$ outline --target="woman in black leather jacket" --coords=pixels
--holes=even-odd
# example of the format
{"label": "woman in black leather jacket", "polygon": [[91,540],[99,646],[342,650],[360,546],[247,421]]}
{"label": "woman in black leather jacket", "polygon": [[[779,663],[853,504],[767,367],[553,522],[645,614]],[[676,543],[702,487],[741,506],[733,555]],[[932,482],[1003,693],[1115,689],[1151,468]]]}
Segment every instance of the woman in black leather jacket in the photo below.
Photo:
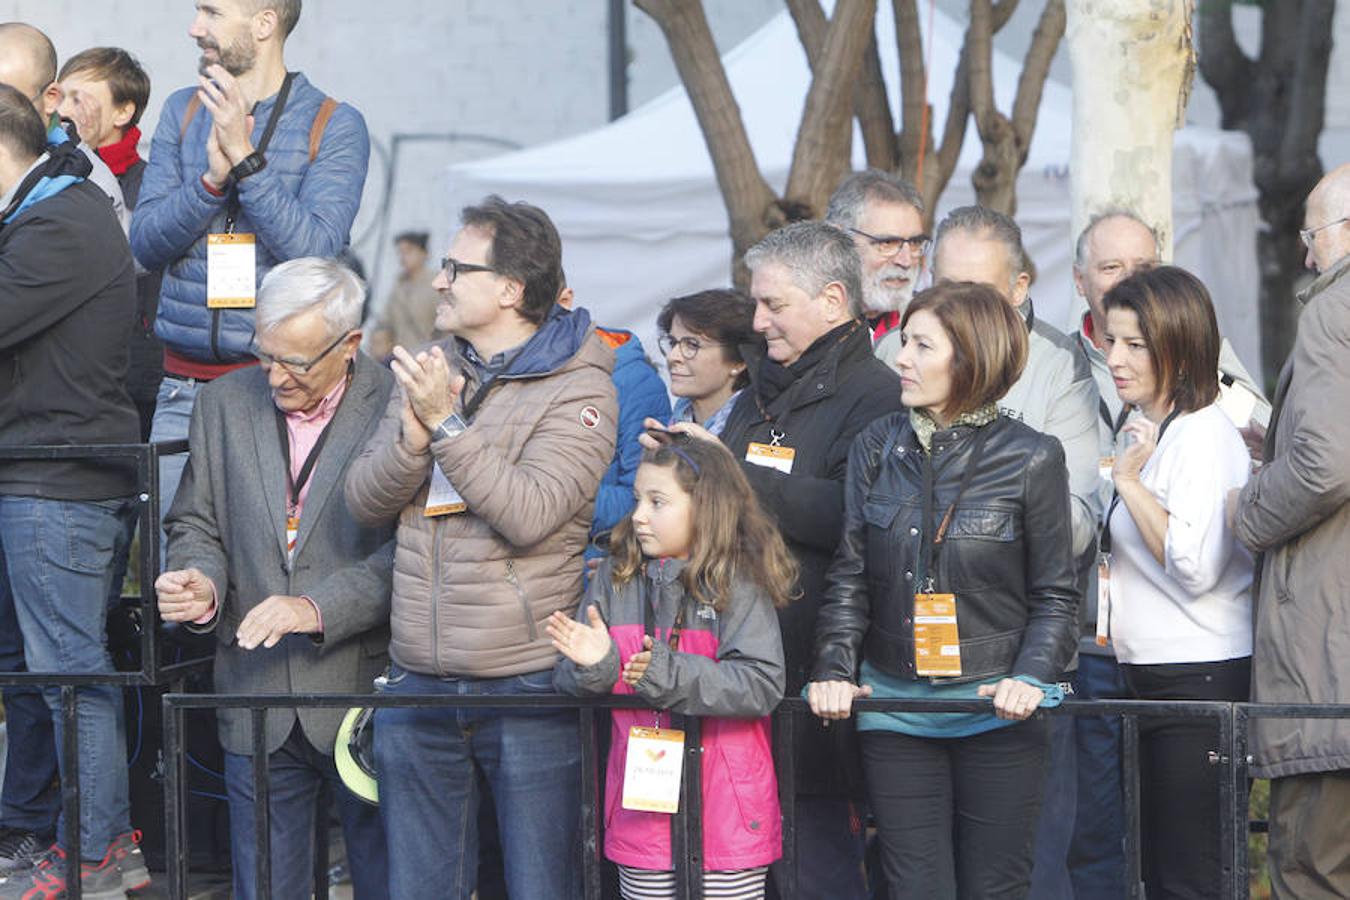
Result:
{"label": "woman in black leather jacket", "polygon": [[1071,551],[1069,494],[1063,453],[1057,440],[998,414],[996,403],[1020,376],[1028,352],[1026,325],[992,287],[946,282],[914,297],[902,321],[902,349],[897,357],[906,411],[875,421],[853,443],[846,480],[844,533],[831,568],[817,627],[815,666],[807,694],[812,710],[826,720],[847,718],[855,697],[954,699],[992,697],[989,713],[861,713],[858,721],[868,793],[882,845],[882,863],[893,897],[950,898],[1023,897],[1029,889],[1034,835],[1048,756],[1048,723],[1032,715],[1041,704],[1060,700],[1055,680],[1075,650],[1076,579]]}

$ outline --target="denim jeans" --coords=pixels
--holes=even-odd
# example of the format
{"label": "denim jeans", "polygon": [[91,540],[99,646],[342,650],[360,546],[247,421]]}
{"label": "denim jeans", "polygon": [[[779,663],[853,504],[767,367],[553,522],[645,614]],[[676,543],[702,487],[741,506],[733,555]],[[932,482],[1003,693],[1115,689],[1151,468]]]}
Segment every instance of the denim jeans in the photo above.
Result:
{"label": "denim jeans", "polygon": [[[1124,849],[1124,814],[1121,764],[1121,729],[1119,717],[1106,716],[1073,716],[1077,751],[1077,812],[1068,863],[1076,900],[1116,900],[1126,895],[1126,871]],[[1082,653],[1074,680],[1075,696],[1079,699],[1121,699],[1128,696],[1122,672],[1114,657]]]}
{"label": "denim jeans", "polygon": [[[318,804],[323,786],[329,786],[341,820],[355,900],[386,900],[390,897],[385,836],[379,810],[354,796],[341,782],[332,756],[319,751],[310,743],[298,721],[284,744],[269,756],[271,896],[280,900],[311,897],[313,882],[316,822],[328,823],[328,806]],[[224,759],[224,774],[230,810],[230,831],[233,867],[233,898],[247,900],[257,897],[252,757],[226,752]]]}
{"label": "denim jeans", "polygon": [[[57,754],[51,714],[39,688],[4,688],[3,695],[6,730],[6,752],[3,787],[0,791],[0,826],[34,832],[46,838],[54,836],[60,805]],[[0,541],[0,672],[22,672],[26,670],[22,636]]]}
{"label": "denim jeans", "polygon": [[[0,495],[0,547],[3,551],[30,671],[68,674],[109,672],[113,669],[106,645],[106,604],[111,557],[130,500],[70,501]],[[99,861],[115,836],[130,829],[125,738],[120,687],[94,686],[78,690],[78,737],[81,811],[80,834],[83,859]],[[42,691],[53,717],[56,747],[63,741],[59,688]]]}
{"label": "denim jeans", "polygon": [[[160,384],[151,433],[150,442],[185,440],[189,437],[191,417],[196,396],[203,383],[195,380],[185,380],[166,376]],[[160,471],[159,520],[162,526],[174,499],[187,461],[187,453],[161,456]],[[167,562],[167,537],[161,526],[160,536],[161,566]]]}
{"label": "denim jeans", "polygon": [[[864,875],[865,840],[863,832],[864,810],[861,803],[854,803],[843,797],[807,795],[798,793],[794,800],[796,836],[796,876],[798,897],[828,897],[832,900],[866,900],[869,894]],[[766,889],[766,898],[776,900],[782,896],[774,875],[770,875]]]}
{"label": "denim jeans", "polygon": [[1076,900],[1068,866],[1068,855],[1075,828],[1078,784],[1076,765],[1075,724],[1071,715],[1062,714],[1048,717],[1050,741],[1048,772],[1040,815],[1036,830],[1031,886],[1028,896],[1029,900]]}
{"label": "denim jeans", "polygon": [[[581,827],[581,758],[578,719],[575,711],[431,707],[379,709],[375,716],[375,750],[382,812],[388,837],[391,894],[399,900],[467,900],[475,884],[477,863],[477,770],[487,778],[495,799],[508,892],[513,900],[575,900],[580,897]],[[376,683],[383,693],[398,695],[505,695],[553,693],[551,670],[504,678],[439,677],[406,671],[394,664],[388,677]]]}

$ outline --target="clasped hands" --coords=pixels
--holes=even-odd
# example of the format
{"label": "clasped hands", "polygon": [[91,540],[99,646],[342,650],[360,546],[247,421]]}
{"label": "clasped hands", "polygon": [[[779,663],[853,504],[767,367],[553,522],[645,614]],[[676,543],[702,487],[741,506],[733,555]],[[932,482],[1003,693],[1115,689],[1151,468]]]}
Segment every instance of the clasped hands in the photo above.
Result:
{"label": "clasped hands", "polygon": [[407,450],[420,454],[429,446],[432,431],[455,411],[457,401],[464,388],[465,378],[461,374],[453,373],[441,347],[434,346],[415,355],[398,345],[393,351],[391,370],[403,390],[402,441]]}

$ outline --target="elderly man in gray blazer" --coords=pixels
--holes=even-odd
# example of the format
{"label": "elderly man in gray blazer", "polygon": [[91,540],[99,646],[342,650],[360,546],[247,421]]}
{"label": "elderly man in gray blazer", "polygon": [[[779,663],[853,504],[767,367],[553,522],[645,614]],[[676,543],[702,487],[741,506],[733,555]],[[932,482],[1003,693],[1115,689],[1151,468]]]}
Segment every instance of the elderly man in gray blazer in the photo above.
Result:
{"label": "elderly man in gray blazer", "polygon": [[[189,461],[165,524],[168,535],[168,570],[155,582],[162,618],[216,634],[215,687],[226,693],[365,692],[386,664],[393,553],[393,527],[359,525],[347,511],[342,490],[348,468],[370,436],[391,393],[392,375],[359,350],[363,283],[337,261],[305,257],[276,266],[262,282],[257,301],[254,351],[260,365],[228,374],[203,387],[192,414]],[[358,900],[388,896],[386,845],[378,812],[342,787],[333,760],[333,747],[343,710],[283,709],[269,712],[266,731],[270,776],[272,897],[309,897],[314,855],[314,823],[322,785],[334,786]],[[220,710],[219,723],[230,809],[235,898],[256,897],[250,722],[247,710]]]}

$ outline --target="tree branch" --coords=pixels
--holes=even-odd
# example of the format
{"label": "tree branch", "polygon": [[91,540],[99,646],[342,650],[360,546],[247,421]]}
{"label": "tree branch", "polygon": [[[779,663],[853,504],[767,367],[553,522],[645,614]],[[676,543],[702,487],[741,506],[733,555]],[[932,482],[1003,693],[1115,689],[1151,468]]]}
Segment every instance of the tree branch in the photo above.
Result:
{"label": "tree branch", "polygon": [[[899,152],[887,94],[873,31],[869,38],[853,97],[852,108],[861,130],[868,166],[890,171],[897,165]],[[812,71],[816,73],[829,25],[818,0],[785,0]]]}
{"label": "tree branch", "polygon": [[700,0],[635,0],[636,6],[654,19],[665,34],[678,72],[689,96],[708,148],[727,211],[737,262],[748,247],[778,224],[776,196],[759,169],[736,101],[731,89]]}
{"label": "tree branch", "polygon": [[886,86],[881,66],[874,27],[870,34],[854,94],[854,112],[859,124],[869,167],[892,171],[898,167],[900,151]]}
{"label": "tree branch", "polygon": [[1026,160],[1034,132],[1045,82],[1052,62],[1066,28],[1066,13],[1064,0],[1048,0],[1034,34],[1020,78],[1011,118],[1019,147],[1019,168]]}
{"label": "tree branch", "polygon": [[1222,127],[1226,129],[1242,129],[1250,107],[1251,85],[1255,76],[1255,64],[1239,47],[1234,34],[1231,15],[1232,0],[1204,0],[1198,5],[1199,25],[1199,64],[1203,76],[1215,91],[1220,103],[1222,116]]}
{"label": "tree branch", "polygon": [[817,217],[821,213],[831,192],[849,166],[849,150],[851,143],[851,101],[868,38],[872,34],[876,0],[837,0],[815,75],[812,80],[796,142],[784,203],[798,205]]}

